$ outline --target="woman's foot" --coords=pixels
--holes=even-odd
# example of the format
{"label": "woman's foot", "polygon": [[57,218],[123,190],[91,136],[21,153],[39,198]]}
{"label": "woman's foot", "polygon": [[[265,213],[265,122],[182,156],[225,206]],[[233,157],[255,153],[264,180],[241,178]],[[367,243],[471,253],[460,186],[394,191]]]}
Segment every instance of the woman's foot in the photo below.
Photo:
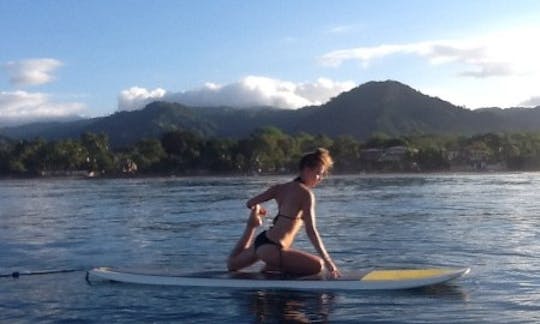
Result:
{"label": "woman's foot", "polygon": [[257,227],[261,225],[262,225],[262,217],[266,214],[263,208],[259,205],[255,205],[251,210],[251,212],[248,221],[248,225],[251,227]]}

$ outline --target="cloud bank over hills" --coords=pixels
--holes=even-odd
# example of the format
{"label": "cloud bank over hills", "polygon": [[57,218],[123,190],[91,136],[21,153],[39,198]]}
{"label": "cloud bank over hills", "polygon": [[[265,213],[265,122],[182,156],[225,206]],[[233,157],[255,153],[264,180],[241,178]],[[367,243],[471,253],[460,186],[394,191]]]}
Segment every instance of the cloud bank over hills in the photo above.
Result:
{"label": "cloud bank over hills", "polygon": [[[356,86],[353,81],[335,81],[325,78],[320,78],[312,82],[297,83],[260,76],[247,76],[240,80],[223,85],[209,82],[197,89],[175,92],[160,88],[150,89],[134,86],[119,93],[117,111],[130,111],[142,109],[148,104],[157,100],[193,106],[227,106],[243,108],[266,106],[287,109],[295,109],[307,106],[323,104],[333,97]],[[73,101],[64,102],[56,99],[54,95],[42,92],[35,92],[25,89],[51,83],[56,80],[55,73],[65,64],[59,60],[51,58],[38,58],[16,61],[11,61],[0,66],[8,76],[10,85],[16,89],[12,91],[0,91],[0,127],[9,126],[38,121],[71,119],[84,113],[87,107],[84,103]]]}
{"label": "cloud bank over hills", "polygon": [[33,93],[19,90],[12,92],[0,92],[0,125],[8,125],[34,121],[37,120],[42,120],[65,119],[76,115],[83,110],[84,104],[74,102],[68,103],[57,102],[51,99],[49,95],[42,93]]}
{"label": "cloud bank over hills", "polygon": [[215,106],[228,106],[242,108],[268,106],[286,109],[295,109],[307,106],[323,104],[333,97],[356,86],[355,82],[349,81],[339,82],[324,78],[320,78],[313,82],[297,83],[259,76],[248,76],[240,80],[224,85],[209,83],[198,89],[179,92],[170,92],[160,88],[151,90],[139,87],[133,87],[120,93],[118,101],[118,111],[129,111],[141,109],[154,100],[178,103],[190,106],[200,106],[204,107]]}

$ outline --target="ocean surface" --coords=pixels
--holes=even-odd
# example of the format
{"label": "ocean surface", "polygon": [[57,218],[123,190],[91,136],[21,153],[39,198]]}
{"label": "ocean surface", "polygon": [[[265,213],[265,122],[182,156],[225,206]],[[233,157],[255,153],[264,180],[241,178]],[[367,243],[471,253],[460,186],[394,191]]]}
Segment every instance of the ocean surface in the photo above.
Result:
{"label": "ocean surface", "polygon": [[[251,290],[142,286],[85,279],[86,270],[96,266],[109,266],[133,269],[184,272],[224,270],[226,257],[242,231],[247,217],[246,200],[273,184],[288,180],[292,177],[212,177],[121,179],[44,179],[0,180],[0,323],[134,323],[284,323],[359,323],[363,322],[434,323],[539,323],[540,317],[540,173],[503,173],[499,174],[345,175],[332,176],[315,189],[317,200],[317,223],[325,245],[343,272],[373,267],[471,266],[472,272],[465,277],[446,285],[416,290],[347,292],[333,291],[308,292],[279,290]],[[314,251],[303,231],[294,247]],[[271,215],[276,213],[275,203],[267,203]],[[18,278],[11,277],[14,271],[22,275]]]}

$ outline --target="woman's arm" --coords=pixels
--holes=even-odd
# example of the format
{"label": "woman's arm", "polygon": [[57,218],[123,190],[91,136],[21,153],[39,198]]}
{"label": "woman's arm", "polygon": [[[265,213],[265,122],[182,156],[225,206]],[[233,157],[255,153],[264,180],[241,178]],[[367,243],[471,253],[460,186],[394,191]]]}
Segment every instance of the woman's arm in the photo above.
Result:
{"label": "woman's arm", "polygon": [[258,204],[262,203],[275,198],[277,187],[277,185],[270,187],[269,189],[262,193],[248,200],[246,203],[247,208],[251,209]]}
{"label": "woman's arm", "polygon": [[332,260],[326,250],[318,231],[316,226],[315,213],[315,199],[313,193],[309,192],[309,196],[305,198],[305,202],[303,205],[303,211],[302,216],[305,224],[306,232],[308,237],[319,254],[323,260],[327,269],[332,275],[335,279],[341,275],[337,267]]}

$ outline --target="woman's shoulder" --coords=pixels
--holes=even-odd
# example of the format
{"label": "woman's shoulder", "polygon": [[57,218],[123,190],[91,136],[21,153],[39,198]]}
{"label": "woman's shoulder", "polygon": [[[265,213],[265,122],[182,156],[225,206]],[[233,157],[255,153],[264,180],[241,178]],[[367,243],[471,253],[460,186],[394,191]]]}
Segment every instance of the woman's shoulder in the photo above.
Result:
{"label": "woman's shoulder", "polygon": [[282,191],[286,191],[287,193],[294,194],[294,196],[298,197],[299,196],[303,198],[308,198],[313,196],[313,193],[311,189],[302,183],[295,181],[291,181],[281,185]]}

